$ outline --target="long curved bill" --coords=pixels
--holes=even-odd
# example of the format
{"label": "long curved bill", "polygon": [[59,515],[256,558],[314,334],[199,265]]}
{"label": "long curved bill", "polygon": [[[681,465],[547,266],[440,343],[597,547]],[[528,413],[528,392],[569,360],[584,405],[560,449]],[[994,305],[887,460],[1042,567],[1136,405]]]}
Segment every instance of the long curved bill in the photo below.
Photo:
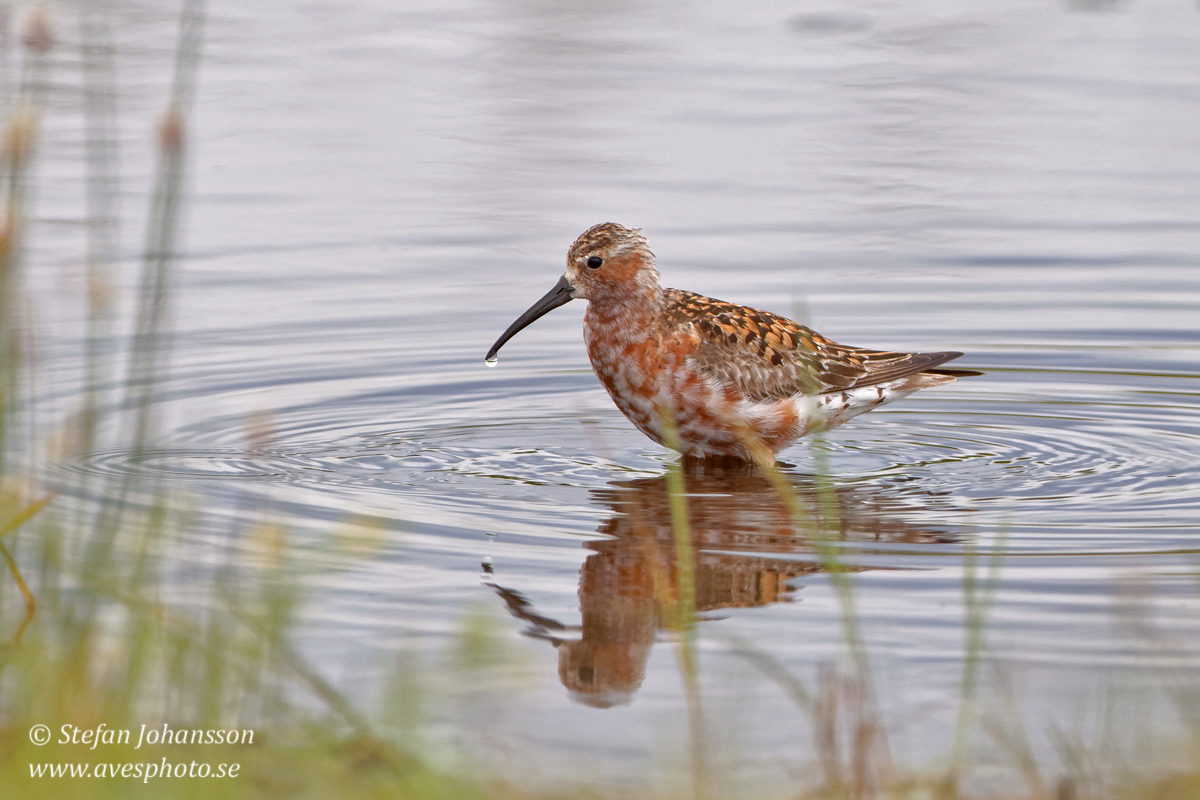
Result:
{"label": "long curved bill", "polygon": [[498,352],[504,344],[525,327],[552,310],[565,304],[573,299],[572,294],[573,288],[564,275],[559,280],[554,287],[515,320],[495,342],[486,355],[485,360],[490,363],[494,363]]}

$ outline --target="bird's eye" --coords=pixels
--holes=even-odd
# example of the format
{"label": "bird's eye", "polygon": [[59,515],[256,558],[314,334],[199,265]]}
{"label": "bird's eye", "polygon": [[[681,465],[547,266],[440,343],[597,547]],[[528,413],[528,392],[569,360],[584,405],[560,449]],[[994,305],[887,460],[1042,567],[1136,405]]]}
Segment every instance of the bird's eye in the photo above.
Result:
{"label": "bird's eye", "polygon": [[598,269],[603,263],[603,259],[598,256],[592,256],[587,259],[586,266],[591,269]]}

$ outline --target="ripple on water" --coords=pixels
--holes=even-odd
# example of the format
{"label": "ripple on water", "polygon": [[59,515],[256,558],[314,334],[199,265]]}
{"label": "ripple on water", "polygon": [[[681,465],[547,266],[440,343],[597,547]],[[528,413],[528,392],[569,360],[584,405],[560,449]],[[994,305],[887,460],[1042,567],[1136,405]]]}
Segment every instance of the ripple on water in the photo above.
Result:
{"label": "ripple on water", "polygon": [[[1103,538],[1109,547],[1115,531],[1193,529],[1200,496],[1196,454],[1200,452],[1200,430],[1194,423],[1200,407],[1199,377],[1156,377],[1154,392],[1120,385],[1120,377],[1055,375],[1040,369],[1035,378],[1016,370],[943,391],[935,407],[896,406],[839,428],[828,439],[832,468],[847,483],[891,486],[915,480],[926,494],[956,497],[957,512],[970,516],[971,525],[1002,526],[1033,541],[1039,531],[1079,530],[1075,545]],[[397,416],[381,396],[374,405],[355,403],[361,421],[336,423],[342,412],[337,402],[303,405],[281,413],[271,447],[254,450],[229,447],[241,418],[198,428],[195,445],[136,452],[112,449],[79,455],[69,467],[78,472],[122,477],[153,476],[176,481],[252,481],[378,494],[445,491],[467,500],[473,497],[503,498],[507,486],[595,489],[614,480],[660,473],[667,458],[657,447],[629,432],[614,409],[596,425],[582,424],[580,418],[534,419],[513,416],[484,423],[408,422],[403,432],[372,427]],[[803,473],[813,466],[803,443],[784,454],[792,472]],[[550,508],[564,499],[553,492],[521,496],[521,502]],[[579,407],[570,391],[561,396],[563,408]],[[941,505],[941,513],[955,513],[954,507]]]}
{"label": "ripple on water", "polygon": [[115,478],[145,479],[158,477],[181,481],[237,479],[252,480],[277,480],[285,478],[300,469],[291,457],[281,454],[266,454],[232,450],[210,450],[191,448],[161,448],[138,450],[120,448],[94,451],[75,455],[65,467],[70,472]]}
{"label": "ripple on water", "polygon": [[[1004,511],[1012,526],[1033,525],[1044,528],[1196,528],[1195,509],[1200,502],[1200,485],[1196,454],[1200,452],[1200,429],[1194,424],[1200,409],[1200,395],[1192,394],[1186,402],[1154,402],[1097,382],[1051,399],[1024,397],[985,402],[947,416],[934,427],[894,436],[895,445],[883,448],[892,463],[875,467],[876,474],[891,472],[933,472],[940,463],[957,462],[953,470],[937,469],[940,486],[986,507]],[[876,438],[845,443],[848,449],[868,453],[886,444]],[[903,425],[903,415],[883,419],[887,429]],[[1197,379],[1184,377],[1178,380],[1196,387]]]}
{"label": "ripple on water", "polygon": [[[313,448],[310,441],[294,452],[278,447],[239,450],[199,446],[138,450],[122,448],[99,450],[74,455],[65,465],[67,472],[108,477],[164,478],[178,481],[236,479],[262,480],[292,483],[378,482],[387,485],[420,487],[432,484],[477,484],[480,478],[491,482],[584,487],[602,485],[616,475],[649,474],[667,460],[646,459],[642,470],[574,448],[555,450],[523,446],[470,446],[453,443],[464,436],[460,429],[433,426],[402,437],[388,431],[340,438],[336,447]],[[512,436],[524,426],[502,422],[489,426],[503,439],[537,439],[536,433],[553,436],[552,426],[539,425],[524,435]],[[575,421],[563,422],[567,428]]]}

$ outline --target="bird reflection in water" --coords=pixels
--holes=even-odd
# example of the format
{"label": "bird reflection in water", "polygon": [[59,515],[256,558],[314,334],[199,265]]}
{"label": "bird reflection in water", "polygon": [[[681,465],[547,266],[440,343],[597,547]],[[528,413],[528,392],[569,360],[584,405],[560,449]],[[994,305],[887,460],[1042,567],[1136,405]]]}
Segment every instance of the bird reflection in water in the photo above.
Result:
{"label": "bird reflection in water", "polygon": [[[952,542],[957,538],[949,532],[905,522],[900,513],[918,510],[933,498],[913,487],[904,501],[876,486],[842,486],[823,493],[837,502],[824,504],[815,482],[803,476],[785,475],[801,508],[796,518],[768,479],[753,467],[709,469],[695,465],[685,470],[686,504],[693,554],[696,613],[701,615],[722,609],[756,607],[789,600],[797,588],[791,581],[826,568],[813,552],[812,535],[857,542],[918,543]],[[582,625],[572,627],[538,613],[519,591],[496,584],[489,574],[488,585],[504,600],[513,615],[527,624],[524,634],[551,642],[557,648],[559,678],[576,701],[600,708],[628,703],[641,685],[650,652],[659,632],[670,628],[670,609],[677,591],[676,550],[667,475],[613,483],[592,492],[593,499],[613,512],[597,530],[607,538],[583,544],[591,552],[580,569],[579,593]],[[822,514],[824,505],[832,505],[832,513]],[[857,572],[871,567],[853,566]]]}

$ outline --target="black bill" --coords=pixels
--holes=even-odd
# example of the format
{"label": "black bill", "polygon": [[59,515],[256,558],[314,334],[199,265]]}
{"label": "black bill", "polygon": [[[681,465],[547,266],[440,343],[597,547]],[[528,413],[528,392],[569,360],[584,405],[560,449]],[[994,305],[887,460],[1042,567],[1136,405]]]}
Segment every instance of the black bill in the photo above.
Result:
{"label": "black bill", "polygon": [[486,355],[485,361],[492,362],[503,345],[525,327],[550,311],[565,304],[571,300],[573,288],[563,275],[552,289],[515,320],[495,342]]}

